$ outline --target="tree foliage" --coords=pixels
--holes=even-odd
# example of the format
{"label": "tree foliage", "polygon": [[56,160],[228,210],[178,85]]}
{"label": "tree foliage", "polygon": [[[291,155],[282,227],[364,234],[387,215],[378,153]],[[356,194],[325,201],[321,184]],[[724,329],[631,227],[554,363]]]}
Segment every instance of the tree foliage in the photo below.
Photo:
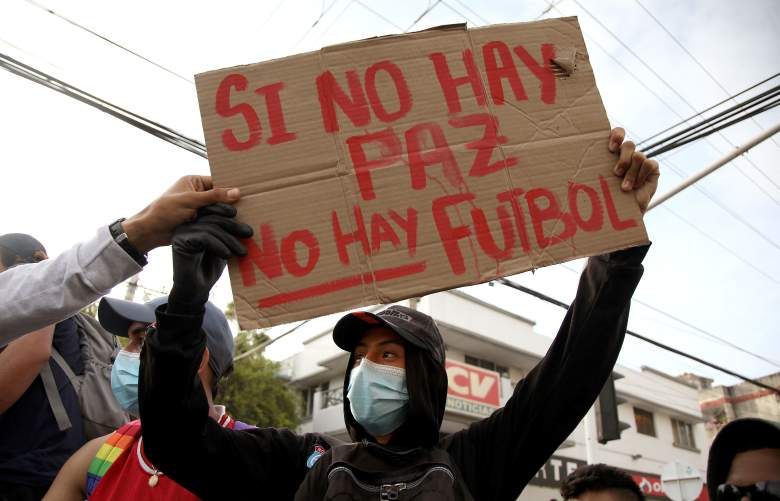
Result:
{"label": "tree foliage", "polygon": [[[277,376],[280,365],[267,359],[258,351],[234,362],[234,372],[221,382],[219,394],[216,398],[216,402],[226,405],[228,412],[238,420],[261,427],[296,427],[301,421],[301,406],[299,394],[283,380]],[[268,337],[259,331],[242,331],[235,337],[236,357],[265,341]]]}

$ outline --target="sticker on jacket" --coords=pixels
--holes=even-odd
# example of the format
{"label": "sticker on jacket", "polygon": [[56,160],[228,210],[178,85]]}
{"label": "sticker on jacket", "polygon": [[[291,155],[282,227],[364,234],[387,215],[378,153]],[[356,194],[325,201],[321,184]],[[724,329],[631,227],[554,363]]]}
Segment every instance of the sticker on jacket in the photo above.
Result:
{"label": "sticker on jacket", "polygon": [[314,447],[314,451],[308,458],[306,462],[307,468],[311,469],[318,460],[326,451],[321,445],[317,444]]}

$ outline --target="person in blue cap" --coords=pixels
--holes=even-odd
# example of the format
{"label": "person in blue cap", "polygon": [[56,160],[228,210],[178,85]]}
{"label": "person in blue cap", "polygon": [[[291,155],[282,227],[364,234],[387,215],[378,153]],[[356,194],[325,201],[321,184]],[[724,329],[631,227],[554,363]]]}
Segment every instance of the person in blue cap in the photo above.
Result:
{"label": "person in blue cap", "polygon": [[[125,499],[168,500],[193,500],[197,498],[170,478],[150,460],[144,450],[142,421],[134,420],[121,427],[113,433],[89,442],[71,457],[62,469],[44,499],[61,500],[106,500],[121,501]],[[168,297],[160,297],[143,304],[104,297],[99,304],[98,314],[102,326],[115,335],[129,338],[129,342],[118,354],[112,369],[112,390],[123,408],[136,417],[139,413],[138,399],[139,355],[144,343],[146,328],[155,321],[155,308],[168,303]],[[219,382],[232,371],[234,346],[232,334],[224,314],[212,303],[206,302],[201,330],[206,338],[206,345],[197,370],[204,397],[209,404],[209,416],[220,426],[228,429],[241,430],[253,427],[229,416],[224,406],[214,404]],[[177,433],[177,421],[173,419],[168,421],[169,433]]]}

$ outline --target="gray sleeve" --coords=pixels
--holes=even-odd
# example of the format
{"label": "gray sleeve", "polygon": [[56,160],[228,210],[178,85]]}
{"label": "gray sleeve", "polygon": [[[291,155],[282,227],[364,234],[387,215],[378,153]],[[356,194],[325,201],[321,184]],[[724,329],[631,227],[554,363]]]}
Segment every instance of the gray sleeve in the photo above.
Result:
{"label": "gray sleeve", "polygon": [[113,241],[107,226],[99,229],[94,237],[71,248],[55,258],[37,263],[20,265],[0,273],[0,347],[29,332],[60,321],[74,314],[87,305],[109,292],[112,287],[139,272],[141,268],[125,251]]}

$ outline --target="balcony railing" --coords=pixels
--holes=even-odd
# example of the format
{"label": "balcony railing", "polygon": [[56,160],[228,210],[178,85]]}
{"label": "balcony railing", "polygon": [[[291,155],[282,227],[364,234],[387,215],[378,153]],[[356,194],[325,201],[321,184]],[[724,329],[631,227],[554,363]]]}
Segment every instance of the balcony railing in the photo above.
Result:
{"label": "balcony railing", "polygon": [[335,406],[341,406],[343,402],[343,388],[334,388],[328,390],[321,393],[321,409],[323,409]]}

